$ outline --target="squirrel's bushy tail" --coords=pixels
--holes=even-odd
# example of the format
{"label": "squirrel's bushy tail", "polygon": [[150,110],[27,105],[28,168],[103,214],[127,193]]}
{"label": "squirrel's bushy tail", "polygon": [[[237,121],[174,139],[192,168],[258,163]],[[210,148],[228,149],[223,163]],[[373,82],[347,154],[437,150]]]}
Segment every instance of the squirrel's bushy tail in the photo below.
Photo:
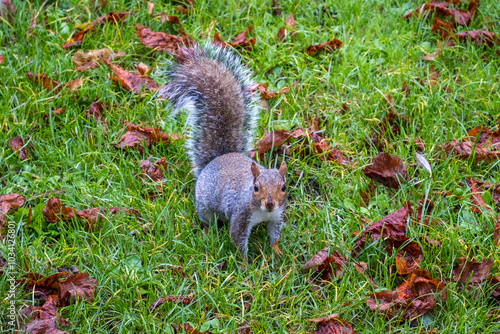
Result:
{"label": "squirrel's bushy tail", "polygon": [[177,61],[168,64],[166,70],[167,77],[171,80],[160,93],[169,99],[172,103],[174,111],[185,109],[189,112],[187,120],[188,126],[187,153],[193,165],[196,175],[211,161],[221,155],[233,152],[247,152],[253,143],[254,135],[258,114],[258,106],[255,94],[250,91],[249,86],[253,83],[251,73],[243,64],[239,56],[227,49],[210,43],[200,47],[179,49],[176,57]]}

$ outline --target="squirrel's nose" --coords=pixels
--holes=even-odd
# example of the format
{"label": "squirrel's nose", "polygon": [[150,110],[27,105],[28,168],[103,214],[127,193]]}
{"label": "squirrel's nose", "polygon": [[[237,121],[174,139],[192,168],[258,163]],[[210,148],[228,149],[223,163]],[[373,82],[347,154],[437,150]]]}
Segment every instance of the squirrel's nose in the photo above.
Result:
{"label": "squirrel's nose", "polygon": [[271,195],[269,194],[267,198],[267,200],[266,205],[265,205],[268,210],[272,210],[274,207],[274,203],[273,203]]}

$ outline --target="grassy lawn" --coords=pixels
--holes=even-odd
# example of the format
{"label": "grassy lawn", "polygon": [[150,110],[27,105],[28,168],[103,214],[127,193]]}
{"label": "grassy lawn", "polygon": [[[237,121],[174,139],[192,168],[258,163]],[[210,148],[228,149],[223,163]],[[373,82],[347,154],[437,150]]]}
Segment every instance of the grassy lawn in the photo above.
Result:
{"label": "grassy lawn", "polygon": [[[468,291],[453,281],[453,268],[459,257],[472,257],[477,261],[492,259],[491,275],[500,276],[499,247],[492,238],[499,211],[488,190],[480,192],[487,207],[474,206],[466,177],[500,184],[498,160],[477,163],[472,159],[460,160],[443,153],[438,146],[467,135],[467,131],[480,125],[496,131],[500,114],[500,58],[495,49],[467,42],[443,48],[436,60],[421,60],[424,55],[437,51],[442,38],[431,30],[433,13],[407,19],[402,16],[422,4],[422,0],[277,1],[283,14],[273,16],[271,0],[239,1],[196,0],[189,15],[173,10],[179,3],[155,0],[154,12],[179,16],[183,29],[197,41],[212,39],[217,32],[224,41],[231,41],[248,26],[255,27],[247,36],[257,38],[252,50],[237,50],[261,83],[267,83],[273,92],[291,86],[290,92],[266,101],[260,118],[259,137],[265,130],[307,128],[315,114],[321,119],[320,135],[350,158],[349,166],[322,161],[307,138],[290,142],[287,179],[289,204],[280,241],[283,258],[276,257],[268,245],[264,225],[254,229],[249,244],[250,267],[241,270],[226,227],[201,230],[193,205],[195,183],[181,140],[148,146],[142,150],[119,150],[112,146],[125,132],[124,122],[155,127],[168,134],[183,134],[185,115],[169,117],[169,103],[146,90],[141,97],[111,82],[106,64],[78,73],[71,58],[75,52],[106,48],[126,54],[111,62],[133,72],[140,61],[153,69],[150,75],[158,85],[167,82],[159,73],[163,62],[172,58],[168,52],[151,50],[139,42],[134,24],[177,35],[178,26],[149,15],[145,0],[109,0],[105,6],[93,9],[92,1],[62,0],[14,0],[15,14],[11,20],[0,18],[0,119],[0,195],[18,193],[26,197],[26,204],[6,217],[16,225],[15,277],[34,272],[46,276],[74,266],[99,282],[93,302],[79,301],[58,309],[58,314],[70,322],[72,327],[59,327],[71,333],[175,333],[170,325],[190,323],[197,330],[232,334],[245,322],[256,333],[311,333],[316,327],[309,319],[337,313],[359,333],[500,333],[499,302],[489,297],[491,285],[485,284]],[[420,199],[429,199],[435,204],[428,224],[408,221],[406,234],[424,251],[420,267],[447,283],[447,299],[437,299],[437,307],[420,317],[406,321],[368,309],[367,294],[394,289],[407,278],[397,274],[396,252],[388,253],[383,242],[369,242],[354,260],[366,263],[368,270],[359,274],[350,258],[339,278],[321,283],[299,268],[327,245],[348,258],[358,238],[352,232],[364,230],[364,220],[375,222],[409,202],[416,208]],[[402,117],[393,131],[383,132],[384,151],[401,159],[407,167],[408,178],[397,191],[376,182],[368,205],[359,205],[372,181],[361,172],[380,151],[369,140],[391,110]],[[80,210],[97,207],[135,208],[142,217],[123,214],[105,215],[100,223],[91,226],[78,219],[48,224],[41,211],[52,195],[61,200],[62,205]],[[500,36],[500,1],[482,0],[468,27],[458,27],[456,31],[487,30]],[[133,10],[131,15],[118,24],[105,23],[86,35],[81,45],[63,50],[61,46],[79,26],[107,13]],[[28,80],[26,72],[42,73],[62,83],[82,77],[84,83],[73,92],[48,90]],[[153,161],[166,157],[165,179],[158,183],[137,178],[141,161],[151,156]],[[95,98],[114,107],[104,111],[107,129],[84,113]],[[336,37],[344,44],[332,53],[321,52],[309,57],[304,51],[310,44],[319,44]],[[16,308],[44,304],[18,285],[16,292]],[[276,36],[291,11],[296,22],[296,33],[280,42]],[[415,138],[420,138],[426,147],[422,153],[432,168],[432,176],[417,166]],[[9,145],[10,138],[23,137],[30,158],[22,161]],[[166,302],[149,313],[150,306],[161,296],[192,297],[192,304]],[[260,161],[264,166],[279,167],[284,155],[268,151]],[[7,302],[0,303],[0,330],[11,333],[12,327],[6,326]],[[9,287],[6,274],[0,277],[0,295],[3,301]],[[33,12],[37,12],[37,25],[28,33]],[[7,259],[7,244],[0,244],[0,254]],[[161,194],[153,199],[148,195],[161,185]],[[442,242],[440,246],[431,246],[424,237]],[[392,106],[387,102],[386,93],[394,100]],[[58,116],[52,112],[64,108]]]}

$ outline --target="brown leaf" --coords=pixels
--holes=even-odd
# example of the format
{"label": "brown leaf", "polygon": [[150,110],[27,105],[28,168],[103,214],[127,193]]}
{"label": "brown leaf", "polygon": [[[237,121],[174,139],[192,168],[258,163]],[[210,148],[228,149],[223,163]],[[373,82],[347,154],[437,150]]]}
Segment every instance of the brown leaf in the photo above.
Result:
{"label": "brown leaf", "polygon": [[277,0],[273,0],[272,3],[272,15],[275,16],[280,16],[282,13],[281,7],[278,3]]}
{"label": "brown leaf", "polygon": [[252,48],[255,44],[255,37],[250,38],[252,39],[246,40],[246,34],[251,32],[253,28],[253,26],[248,26],[247,28],[234,39],[233,43],[227,43],[220,39],[219,33],[215,33],[213,43],[221,46],[226,47],[230,46],[231,47],[244,49],[249,50],[253,49]]}
{"label": "brown leaf", "polygon": [[313,334],[356,334],[353,329],[351,325],[344,320],[338,317],[337,313],[328,316],[320,318],[308,319],[308,321],[315,322],[317,323],[317,327]]}
{"label": "brown leaf", "polygon": [[[327,281],[332,281],[336,277],[340,276],[344,267],[346,263],[346,258],[337,251],[336,251],[330,256],[328,256],[328,251],[329,247],[325,247],[325,248],[311,258],[307,263],[302,266],[301,270],[306,272],[313,271],[321,274],[320,279]],[[335,272],[334,274],[332,267],[332,263],[335,267]]]}
{"label": "brown leaf", "polygon": [[461,263],[454,266],[453,272],[453,276],[452,280],[462,285],[468,282],[468,283],[473,285],[477,285],[487,280],[489,277],[490,270],[493,264],[493,260],[489,259],[486,259],[480,262],[478,262],[473,259],[468,260],[464,257],[461,257],[457,260]]}
{"label": "brown leaf", "polygon": [[62,48],[64,49],[68,48],[82,44],[84,36],[90,31],[96,30],[94,28],[94,24],[90,23],[89,23],[87,27],[77,33],[67,41],[62,44]]}
{"label": "brown leaf", "polygon": [[451,154],[457,158],[461,160],[467,160],[474,153],[474,162],[477,163],[483,161],[490,162],[498,160],[500,157],[500,151],[492,151],[488,149],[477,146],[474,142],[468,141],[459,142],[457,139],[453,139],[451,142],[443,144],[438,146],[438,149],[443,150],[447,154]]}
{"label": "brown leaf", "polygon": [[47,200],[45,207],[43,209],[43,216],[45,221],[49,223],[54,223],[62,221],[70,220],[70,219],[74,218],[74,214],[76,210],[70,207],[66,207],[62,206],[61,201],[55,197],[52,197]]}
{"label": "brown leaf", "polygon": [[[149,48],[156,50],[162,50],[167,52],[172,53],[185,46],[189,46],[194,43],[190,37],[186,35],[184,36],[180,36],[167,34],[163,32],[154,32],[150,29],[141,25],[135,25],[136,29],[136,33],[140,40],[142,44]],[[167,20],[172,17],[166,16]],[[183,32],[182,28],[180,32]]]}
{"label": "brown leaf", "polygon": [[308,55],[312,55],[316,53],[321,51],[325,51],[326,53],[330,53],[337,49],[341,47],[343,43],[339,40],[335,38],[331,40],[324,43],[321,43],[316,45],[312,45],[312,44],[307,47],[306,52]]}
{"label": "brown leaf", "polygon": [[128,12],[112,12],[98,18],[91,22],[89,22],[87,26],[82,30],[77,33],[71,38],[61,46],[65,49],[74,46],[80,45],[83,41],[84,36],[90,31],[93,31],[96,26],[101,26],[106,23],[115,24],[123,20],[134,11],[130,11]]}
{"label": "brown leaf", "polygon": [[153,303],[149,308],[150,313],[158,307],[160,306],[167,301],[173,304],[184,304],[182,305],[196,304],[192,299],[191,297],[173,296],[169,296],[165,297],[161,297],[154,302]]}
{"label": "brown leaf", "polygon": [[262,99],[268,99],[277,98],[277,97],[286,93],[290,90],[289,89],[288,87],[281,88],[280,92],[272,92],[267,90],[268,86],[267,84],[263,83],[255,83],[247,87],[247,90],[254,92],[255,91],[260,91],[260,95]]}
{"label": "brown leaf", "polygon": [[191,334],[212,334],[209,332],[201,332],[191,326],[190,324],[186,323],[183,325],[181,325],[184,329],[187,332]]}
{"label": "brown leaf", "polygon": [[24,142],[22,138],[20,137],[14,137],[9,140],[9,142],[10,146],[13,151],[17,151],[20,160],[25,160],[29,158],[28,153],[27,155],[26,147],[22,147],[24,146]]}
{"label": "brown leaf", "polygon": [[[418,222],[422,221],[422,217],[423,217],[431,215],[432,211],[434,207],[434,203],[430,200],[428,199],[424,201],[422,198],[420,201],[419,199],[419,207],[415,210],[414,219]],[[425,219],[424,217],[424,221],[425,223]]]}
{"label": "brown leaf", "polygon": [[274,149],[278,147],[287,141],[291,136],[293,132],[284,129],[276,130],[270,132],[263,128],[264,132],[264,135],[259,141],[256,154],[261,156],[265,153]]}
{"label": "brown leaf", "polygon": [[34,74],[30,72],[27,72],[27,76],[28,80],[32,81],[40,85],[46,89],[52,91],[56,94],[60,92],[64,87],[68,88],[71,92],[77,89],[83,83],[83,79],[81,78],[69,81],[68,83],[61,83],[50,78],[42,73]]}
{"label": "brown leaf", "polygon": [[[403,321],[407,321],[412,320],[426,313],[435,307],[436,303],[435,298],[435,293],[443,292],[444,285],[439,279],[432,279],[430,275],[427,271],[420,269],[415,269],[410,275],[399,287],[392,291],[385,290],[368,295],[367,306],[372,310],[378,310],[379,313],[385,314],[386,319],[399,318]],[[445,297],[444,292],[441,296]]]}
{"label": "brown leaf", "polygon": [[[453,25],[446,21],[444,21],[436,17],[435,17],[432,23],[431,31],[432,31],[440,35],[444,40],[448,39],[449,36],[454,34],[454,29]],[[431,58],[434,59],[434,57]]]}
{"label": "brown leaf", "polygon": [[3,233],[5,221],[5,215],[11,211],[15,210],[24,205],[26,201],[25,197],[19,194],[15,193],[0,195],[0,234]]}
{"label": "brown leaf", "polygon": [[113,207],[107,208],[91,208],[78,211],[71,207],[66,207],[62,206],[61,201],[54,197],[50,197],[43,209],[44,220],[50,223],[54,223],[62,221],[66,221],[74,218],[86,221],[89,225],[89,227],[100,222],[104,215],[109,211],[109,213],[114,214],[121,212],[131,215],[140,216],[139,212],[133,209],[126,209]]}
{"label": "brown leaf", "polygon": [[370,236],[370,243],[381,238],[388,238],[394,241],[406,241],[406,222],[411,212],[410,204],[406,204],[398,210],[393,212],[375,223],[371,223],[366,229],[361,232],[352,252],[352,256],[357,255],[364,247],[366,242],[367,236]]}
{"label": "brown leaf", "polygon": [[311,136],[313,143],[313,147],[314,153],[319,154],[322,161],[331,161],[341,165],[350,165],[350,159],[343,152],[328,145],[327,141],[314,132]]}
{"label": "brown leaf", "polygon": [[127,129],[126,127],[127,132],[122,136],[116,144],[112,144],[115,148],[119,149],[123,149],[128,147],[135,148],[142,152],[143,144],[148,147],[150,146],[151,142],[162,143],[168,143],[174,140],[181,138],[181,136],[174,134],[167,134],[156,128],[150,127],[146,127],[142,128],[132,123],[126,123]]}
{"label": "brown leaf", "polygon": [[57,108],[59,109],[55,109],[51,110],[51,113],[55,115],[59,115],[63,113],[64,113],[65,109],[66,108]]}
{"label": "brown leaf", "polygon": [[280,41],[284,41],[284,40],[286,36],[286,28],[282,27],[278,30],[277,37]]}
{"label": "brown leaf", "polygon": [[163,157],[153,163],[150,159],[141,161],[140,166],[143,173],[138,175],[144,179],[149,179],[155,182],[160,181],[164,179],[164,171],[167,171],[168,165],[165,158]]}
{"label": "brown leaf", "polygon": [[69,332],[60,330],[57,326],[72,326],[69,322],[60,316],[57,318],[57,309],[58,297],[54,295],[50,295],[42,307],[32,306],[23,308],[18,316],[18,321],[20,329],[24,331],[29,331],[30,334],[43,334],[47,333],[54,334],[69,334]]}
{"label": "brown leaf", "polygon": [[471,0],[471,1],[467,10],[456,9],[449,6],[453,4],[449,1],[443,2],[432,0],[431,2],[422,5],[418,7],[413,11],[404,15],[404,18],[408,18],[412,16],[417,16],[420,14],[425,13],[429,11],[434,12],[440,16],[450,16],[454,18],[455,23],[462,25],[468,25],[475,13],[476,7],[480,0]]}
{"label": "brown leaf", "polygon": [[399,275],[404,275],[408,274],[412,272],[419,267],[423,256],[422,250],[416,241],[412,241],[407,244],[408,239],[407,240],[393,241],[391,243],[394,248],[399,248],[403,245],[405,246],[397,252],[396,257],[396,264],[397,270]]}
{"label": "brown leaf", "polygon": [[460,42],[469,41],[475,42],[478,45],[486,45],[490,47],[499,44],[499,39],[495,33],[490,32],[482,30],[475,30],[473,31],[468,31],[457,33],[456,36]]}
{"label": "brown leaf", "polygon": [[89,274],[85,273],[77,273],[71,275],[64,280],[59,282],[59,289],[60,305],[64,307],[74,303],[77,301],[93,302],[97,287],[98,283],[94,278],[89,277]]}
{"label": "brown leaf", "polygon": [[407,180],[408,176],[407,175],[406,167],[399,157],[395,156],[392,156],[384,152],[382,152],[375,156],[372,161],[372,164],[365,167],[362,171],[367,177],[388,187],[395,189],[399,189],[401,180]]}
{"label": "brown leaf", "polygon": [[[149,77],[141,74],[136,71],[136,73],[132,73],[124,69],[117,65],[113,64],[106,59],[100,58],[111,70],[115,76],[111,76],[112,80],[120,84],[124,88],[137,94],[141,93],[143,91],[143,87],[151,91],[156,91],[158,87]],[[144,91],[142,94],[145,95]]]}
{"label": "brown leaf", "polygon": [[107,131],[107,123],[106,119],[103,115],[104,109],[110,109],[111,107],[109,103],[103,103],[102,101],[98,101],[98,97],[95,97],[93,101],[89,107],[86,111],[84,116],[87,117],[93,117],[95,121],[101,124],[105,131]]}
{"label": "brown leaf", "polygon": [[123,52],[116,52],[116,53],[109,49],[99,49],[95,50],[91,50],[86,53],[82,52],[77,52],[72,55],[72,60],[77,66],[74,68],[78,71],[82,71],[97,67],[98,65],[99,57],[107,59],[114,59],[121,56],[123,56],[126,54]]}
{"label": "brown leaf", "polygon": [[14,6],[11,1],[12,0],[1,0],[0,9],[0,16],[3,17],[9,21],[12,22],[14,18],[15,14],[15,10]]}
{"label": "brown leaf", "polygon": [[0,64],[2,64],[4,60],[4,56],[0,56]]}
{"label": "brown leaf", "polygon": [[481,193],[478,189],[476,185],[476,180],[472,178],[466,178],[467,183],[470,188],[470,195],[472,204],[471,206],[471,210],[475,212],[480,213],[482,212],[481,208],[489,212],[491,212],[491,210],[486,204],[482,198]]}

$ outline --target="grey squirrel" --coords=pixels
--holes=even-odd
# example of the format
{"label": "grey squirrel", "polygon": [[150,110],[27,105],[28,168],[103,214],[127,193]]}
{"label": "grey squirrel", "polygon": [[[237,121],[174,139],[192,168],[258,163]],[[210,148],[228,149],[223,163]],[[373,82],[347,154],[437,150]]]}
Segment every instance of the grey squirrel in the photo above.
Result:
{"label": "grey squirrel", "polygon": [[282,163],[279,169],[267,169],[248,157],[246,153],[253,143],[259,110],[257,97],[251,88],[252,78],[250,71],[243,65],[240,57],[223,47],[208,43],[201,47],[181,48],[175,54],[176,61],[167,64],[165,74],[171,80],[159,93],[171,101],[174,111],[187,109],[188,137],[186,144],[186,150],[193,166],[196,179],[195,194],[195,208],[198,216],[204,225],[215,223],[216,217],[225,217],[229,223],[231,239],[246,259],[248,240],[253,226],[266,221],[270,245],[277,254],[281,255],[278,244],[286,203],[286,162]]}

